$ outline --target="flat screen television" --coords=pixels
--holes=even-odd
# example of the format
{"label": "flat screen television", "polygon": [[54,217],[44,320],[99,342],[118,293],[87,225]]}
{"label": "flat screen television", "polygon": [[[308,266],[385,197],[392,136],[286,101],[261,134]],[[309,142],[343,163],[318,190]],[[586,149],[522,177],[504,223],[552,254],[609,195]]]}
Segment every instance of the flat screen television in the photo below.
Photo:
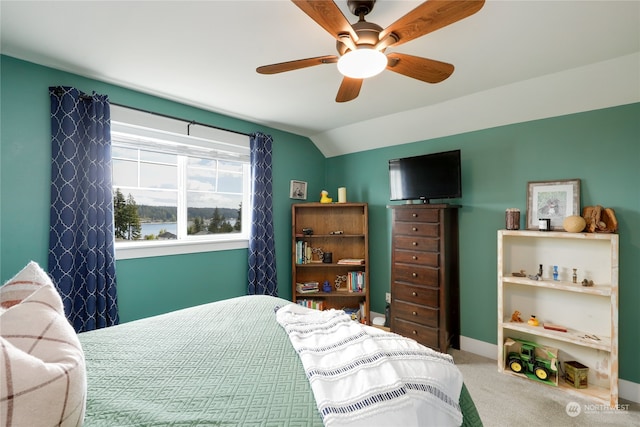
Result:
{"label": "flat screen television", "polygon": [[420,200],[426,203],[433,199],[441,199],[458,198],[462,196],[460,150],[451,150],[453,151],[442,152],[389,160],[390,200],[395,201],[403,200],[407,201]]}

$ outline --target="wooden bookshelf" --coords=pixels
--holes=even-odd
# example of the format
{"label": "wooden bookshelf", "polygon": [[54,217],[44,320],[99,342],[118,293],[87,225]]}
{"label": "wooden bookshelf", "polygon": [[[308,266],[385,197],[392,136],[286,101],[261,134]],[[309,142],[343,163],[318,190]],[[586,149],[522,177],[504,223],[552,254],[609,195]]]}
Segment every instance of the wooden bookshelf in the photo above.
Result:
{"label": "wooden bookshelf", "polygon": [[[301,203],[292,205],[292,288],[293,302],[316,300],[322,301],[323,309],[333,309],[359,310],[362,323],[370,324],[369,291],[368,211],[368,205],[364,203]],[[349,272],[358,272],[362,274],[362,291],[348,289]],[[297,283],[318,282],[319,291],[314,293],[298,293]],[[326,253],[332,253],[331,262],[327,262],[320,256]],[[342,264],[340,260],[362,260],[361,263]],[[324,282],[330,283],[331,292],[323,292]],[[311,229],[312,233],[305,233],[303,229]]]}

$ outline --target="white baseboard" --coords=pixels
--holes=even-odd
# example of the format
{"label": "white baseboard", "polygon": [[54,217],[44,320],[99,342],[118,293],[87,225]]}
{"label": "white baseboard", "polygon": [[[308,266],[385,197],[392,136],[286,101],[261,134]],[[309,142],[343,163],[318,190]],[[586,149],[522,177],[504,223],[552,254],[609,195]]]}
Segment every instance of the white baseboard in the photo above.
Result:
{"label": "white baseboard", "polygon": [[374,318],[379,317],[385,318],[386,317],[385,314],[381,313],[378,313],[374,311],[370,311],[370,317],[372,322]]}
{"label": "white baseboard", "polygon": [[478,340],[464,336],[460,336],[460,349],[465,351],[489,358],[497,361],[497,351],[498,353],[497,345]]}
{"label": "white baseboard", "polygon": [[[497,345],[467,337],[461,336],[460,339],[460,349],[472,353],[495,360],[497,359]],[[640,384],[619,378],[619,397],[629,401],[640,403]]]}
{"label": "white baseboard", "polygon": [[623,399],[638,403],[640,403],[640,384],[625,380],[619,378],[619,396]]}

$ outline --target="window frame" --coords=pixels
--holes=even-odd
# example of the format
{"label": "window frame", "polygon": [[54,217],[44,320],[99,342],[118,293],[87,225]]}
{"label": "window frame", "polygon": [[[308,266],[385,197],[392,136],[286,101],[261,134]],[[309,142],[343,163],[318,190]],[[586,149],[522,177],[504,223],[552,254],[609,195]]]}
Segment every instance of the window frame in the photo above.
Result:
{"label": "window frame", "polygon": [[[111,106],[111,133],[136,135],[142,138],[161,139],[177,144],[209,149],[216,148],[248,157],[249,149],[249,136],[202,126],[191,127],[192,123],[118,106]],[[192,236],[179,240],[163,240],[115,241],[116,260],[207,252],[242,249],[248,248],[249,230],[251,223],[249,204],[250,200],[250,166],[248,162],[243,165],[242,227],[241,232]],[[186,198],[186,184],[182,195],[178,190],[178,197]],[[154,148],[148,146],[139,148]]]}

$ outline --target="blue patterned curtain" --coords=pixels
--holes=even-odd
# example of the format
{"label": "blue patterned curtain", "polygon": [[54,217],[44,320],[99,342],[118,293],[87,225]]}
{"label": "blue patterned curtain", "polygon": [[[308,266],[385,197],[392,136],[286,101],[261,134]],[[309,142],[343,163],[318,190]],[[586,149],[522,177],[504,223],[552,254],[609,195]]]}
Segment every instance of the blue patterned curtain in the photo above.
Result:
{"label": "blue patterned curtain", "polygon": [[51,103],[52,165],[49,258],[48,264],[49,272],[63,299],[66,315],[77,332],[87,331],[117,324],[119,320],[117,307],[111,173],[110,109],[107,96],[94,94],[90,96],[68,87],[50,87],[49,91]]}
{"label": "blue patterned curtain", "polygon": [[250,137],[251,187],[251,214],[252,220],[249,240],[248,273],[248,295],[260,294],[277,296],[277,283],[272,208],[272,137],[261,133],[256,133]]}

